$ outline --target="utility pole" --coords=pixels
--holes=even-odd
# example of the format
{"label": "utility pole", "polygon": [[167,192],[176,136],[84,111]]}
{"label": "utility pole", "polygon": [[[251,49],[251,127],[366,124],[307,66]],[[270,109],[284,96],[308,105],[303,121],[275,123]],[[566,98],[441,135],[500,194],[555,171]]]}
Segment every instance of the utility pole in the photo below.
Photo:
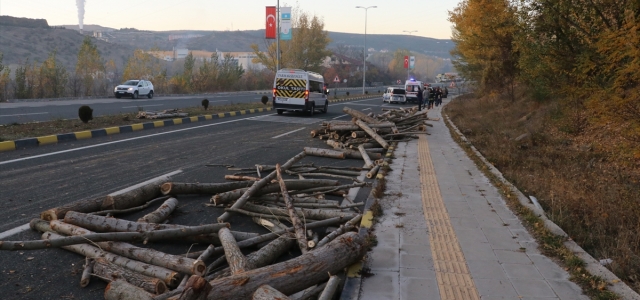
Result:
{"label": "utility pole", "polygon": [[280,34],[280,21],[279,23],[280,15],[280,11],[279,0],[277,0],[276,15],[277,13],[276,20],[276,29],[277,27],[276,40],[277,45],[276,54],[276,74],[280,67],[280,42],[279,36]]}
{"label": "utility pole", "polygon": [[365,77],[366,79],[366,64],[367,50],[366,43],[367,23],[367,13],[369,8],[377,8],[377,6],[361,7],[363,6],[356,6],[356,8],[361,8],[365,10],[365,32],[364,36],[363,63],[363,84],[362,93],[365,94],[365,86],[366,82]]}
{"label": "utility pole", "polygon": [[[411,79],[410,78],[410,71],[411,67],[412,66],[408,65],[407,70],[407,80]],[[417,32],[417,30],[411,30],[409,31],[405,30],[402,32],[405,32],[409,34],[411,37],[412,33]]]}

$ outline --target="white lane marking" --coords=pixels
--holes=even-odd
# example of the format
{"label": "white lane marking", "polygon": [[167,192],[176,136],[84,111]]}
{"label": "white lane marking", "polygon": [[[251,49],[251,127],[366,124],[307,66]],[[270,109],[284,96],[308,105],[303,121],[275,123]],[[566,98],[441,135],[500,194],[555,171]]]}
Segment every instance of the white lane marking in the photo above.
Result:
{"label": "white lane marking", "polygon": [[382,106],[379,104],[365,104],[355,103],[351,105],[366,106]]}
{"label": "white lane marking", "polygon": [[18,227],[8,230],[4,232],[0,233],[0,239],[4,239],[11,236],[22,232],[30,229],[30,224],[28,223]]}
{"label": "white lane marking", "polygon": [[156,177],[143,182],[137,184],[126,188],[109,194],[108,196],[113,196],[122,194],[137,188],[148,184],[161,179],[170,180],[168,179],[172,176],[184,172],[181,170],[178,170],[162,175]]}
{"label": "white lane marking", "polygon": [[303,127],[301,128],[287,132],[280,135],[279,135],[272,137],[272,139],[281,138],[279,137],[285,136],[298,131],[305,129],[305,127]]}
{"label": "white lane marking", "polygon": [[362,109],[362,111],[369,110],[371,110],[371,108],[364,108],[366,109]]}
{"label": "white lane marking", "polygon": [[19,116],[33,115],[48,114],[48,112],[42,112],[40,113],[32,113],[20,114],[4,115],[0,115],[0,117],[4,117]]}
{"label": "white lane marking", "polygon": [[121,107],[124,108],[129,108],[144,107],[160,106],[164,105],[162,104],[156,104],[152,105],[143,105],[131,106]]}
{"label": "white lane marking", "polygon": [[[43,157],[51,156],[66,153],[93,148],[136,140],[157,136],[196,129],[219,125],[257,118],[263,116],[252,117],[239,119],[204,125],[170,131],[143,136],[131,138],[115,141],[92,145],[71,149],[65,150],[27,157],[6,161],[0,162],[0,166],[1,165],[22,161]],[[269,115],[275,115],[274,113]]]}
{"label": "white lane marking", "polygon": [[349,116],[348,114],[344,114],[346,115],[337,116],[339,117],[335,117],[332,119],[337,119],[342,117]]}

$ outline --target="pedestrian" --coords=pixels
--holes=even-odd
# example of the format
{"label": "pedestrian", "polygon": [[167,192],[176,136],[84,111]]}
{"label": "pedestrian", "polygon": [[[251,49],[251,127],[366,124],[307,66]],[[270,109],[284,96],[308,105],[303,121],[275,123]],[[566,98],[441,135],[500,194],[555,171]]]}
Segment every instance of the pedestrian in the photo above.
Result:
{"label": "pedestrian", "polygon": [[430,88],[425,88],[424,90],[423,97],[424,101],[422,103],[422,107],[426,107],[427,106],[427,102],[430,97]]}
{"label": "pedestrian", "polygon": [[419,112],[422,108],[423,98],[423,93],[421,88],[419,86],[418,89],[417,94],[418,108]]}
{"label": "pedestrian", "polygon": [[442,102],[442,90],[439,86],[437,89],[435,103],[436,107],[440,105]]}
{"label": "pedestrian", "polygon": [[432,89],[431,91],[429,100],[428,109],[433,109],[435,100],[436,93],[435,89]]}

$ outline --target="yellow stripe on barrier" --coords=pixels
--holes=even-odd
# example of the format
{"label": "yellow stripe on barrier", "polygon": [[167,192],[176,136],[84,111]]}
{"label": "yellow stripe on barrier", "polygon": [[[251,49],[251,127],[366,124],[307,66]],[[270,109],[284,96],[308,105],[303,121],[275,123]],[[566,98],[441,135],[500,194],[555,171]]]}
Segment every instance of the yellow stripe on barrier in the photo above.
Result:
{"label": "yellow stripe on barrier", "polygon": [[53,135],[49,135],[51,136],[37,137],[37,138],[39,145],[43,145],[57,143],[58,141],[57,136]]}
{"label": "yellow stripe on barrier", "polygon": [[16,149],[15,142],[13,141],[7,141],[3,142],[0,142],[0,152],[5,151],[15,150]]}
{"label": "yellow stripe on barrier", "polygon": [[251,113],[255,113],[255,109],[250,109],[249,112]]}
{"label": "yellow stripe on barrier", "polygon": [[153,122],[154,126],[155,127],[163,127],[164,125],[164,121],[155,121]]}
{"label": "yellow stripe on barrier", "polygon": [[76,140],[78,140],[90,138],[92,137],[91,131],[82,131],[80,132],[75,132],[74,134],[76,138]]}
{"label": "yellow stripe on barrier", "polygon": [[175,125],[182,124],[182,119],[173,119],[174,126]]}
{"label": "yellow stripe on barrier", "polygon": [[262,108],[258,108],[257,110],[258,112],[262,112],[265,110]]}
{"label": "yellow stripe on barrier", "polygon": [[198,120],[198,116],[192,116],[194,117],[190,117],[190,121],[193,122],[197,122]]}
{"label": "yellow stripe on barrier", "polygon": [[361,227],[370,228],[372,227],[373,223],[373,213],[369,210],[367,210],[364,214],[361,220]]}
{"label": "yellow stripe on barrier", "polygon": [[246,110],[241,110],[239,111],[241,115],[245,115],[246,114]]}
{"label": "yellow stripe on barrier", "polygon": [[236,112],[234,111],[230,112],[229,111],[230,116],[236,116]]}
{"label": "yellow stripe on barrier", "polygon": [[270,111],[274,108],[270,107],[265,109],[268,111]]}
{"label": "yellow stripe on barrier", "polygon": [[347,272],[347,277],[356,278],[362,276],[360,275],[363,265],[362,261],[358,261],[360,262],[355,263],[348,267]]}
{"label": "yellow stripe on barrier", "polygon": [[223,113],[219,113],[218,116],[220,118],[224,118],[225,116],[225,114]]}
{"label": "yellow stripe on barrier", "polygon": [[111,127],[109,128],[105,128],[105,130],[107,134],[108,135],[115,134],[119,134],[120,132],[120,131],[119,127]]}
{"label": "yellow stripe on barrier", "polygon": [[213,118],[212,115],[206,115],[204,116],[206,120],[211,120]]}
{"label": "yellow stripe on barrier", "polygon": [[138,123],[136,124],[132,124],[131,127],[133,131],[136,131],[144,129],[144,125],[142,123]]}

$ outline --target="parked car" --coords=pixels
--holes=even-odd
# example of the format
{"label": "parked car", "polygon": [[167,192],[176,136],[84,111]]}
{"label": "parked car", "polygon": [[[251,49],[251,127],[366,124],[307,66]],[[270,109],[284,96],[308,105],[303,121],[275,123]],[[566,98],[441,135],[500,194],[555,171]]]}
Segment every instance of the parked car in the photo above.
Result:
{"label": "parked car", "polygon": [[145,80],[129,80],[124,83],[115,87],[114,90],[114,94],[116,98],[120,98],[126,96],[136,99],[142,96],[146,96],[150,99],[153,98],[154,90],[153,84],[149,81]]}
{"label": "parked car", "polygon": [[388,87],[383,96],[383,102],[394,103],[405,103],[407,102],[406,93],[405,89],[401,88]]}

